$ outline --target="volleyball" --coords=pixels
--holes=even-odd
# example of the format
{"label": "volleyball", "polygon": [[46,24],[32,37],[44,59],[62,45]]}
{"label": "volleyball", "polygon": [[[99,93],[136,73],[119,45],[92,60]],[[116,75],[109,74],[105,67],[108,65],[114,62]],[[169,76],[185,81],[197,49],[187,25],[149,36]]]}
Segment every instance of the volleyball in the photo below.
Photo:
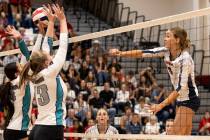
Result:
{"label": "volleyball", "polygon": [[43,19],[47,19],[47,17],[44,11],[44,8],[42,7],[38,8],[32,13],[32,18],[33,22]]}

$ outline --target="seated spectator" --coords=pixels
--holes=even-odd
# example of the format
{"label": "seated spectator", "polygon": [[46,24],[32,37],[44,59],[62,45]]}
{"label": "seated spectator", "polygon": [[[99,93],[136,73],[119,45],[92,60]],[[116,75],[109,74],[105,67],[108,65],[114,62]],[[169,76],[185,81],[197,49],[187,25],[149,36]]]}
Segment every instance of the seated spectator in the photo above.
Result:
{"label": "seated spectator", "polygon": [[151,112],[148,110],[150,110],[150,106],[149,105],[145,103],[145,98],[144,97],[140,97],[139,99],[139,103],[135,105],[134,109],[134,113],[139,114],[141,117],[142,125],[146,125],[147,118],[151,116]]}
{"label": "seated spectator", "polygon": [[91,70],[88,72],[88,74],[85,80],[87,83],[92,83],[93,86],[95,86],[97,82],[94,72]]}
{"label": "seated spectator", "polygon": [[137,87],[136,93],[136,97],[137,99],[141,96],[147,97],[146,98],[146,100],[150,100],[151,94],[153,90],[154,87],[157,87],[157,83],[156,78],[155,78],[153,73],[151,72],[153,71],[151,67],[148,67],[146,68],[141,71],[140,70],[139,76],[140,74],[140,79],[139,83]]}
{"label": "seated spectator", "polygon": [[111,61],[111,62],[108,66],[108,70],[111,71],[112,67],[115,67],[117,73],[119,73],[122,67],[118,61],[117,58],[113,58]]}
{"label": "seated spectator", "polygon": [[142,126],[140,122],[140,118],[138,114],[134,113],[132,116],[132,118],[130,122],[128,122],[130,123],[126,125],[126,129],[127,133],[132,134],[138,134],[142,133]]}
{"label": "seated spectator", "polygon": [[73,127],[73,122],[74,120],[78,120],[75,115],[75,110],[73,109],[68,109],[67,111],[66,124],[67,129],[68,128]]}
{"label": "seated spectator", "polygon": [[109,76],[107,68],[107,64],[105,60],[102,56],[99,56],[97,60],[96,65],[97,77],[96,75],[97,81],[97,85],[99,86],[103,86],[106,81],[108,80],[108,76]]}
{"label": "seated spectator", "polygon": [[80,84],[79,93],[80,94],[84,95],[83,96],[83,100],[87,102],[89,97],[91,93],[91,92],[87,87],[85,80],[81,80]]}
{"label": "seated spectator", "polygon": [[115,67],[114,66],[110,68],[109,74],[108,81],[110,84],[110,86],[116,90],[119,90],[120,86],[120,78],[118,73],[117,72]]}
{"label": "seated spectator", "polygon": [[150,121],[146,124],[145,129],[145,134],[155,134],[155,135],[159,134],[160,128],[160,126],[157,120],[157,117],[154,115],[153,114],[150,118]]}
{"label": "seated spectator", "polygon": [[125,107],[125,114],[121,116],[120,121],[120,125],[121,123],[124,124],[126,125],[124,126],[128,125],[132,118],[133,112],[131,107]]}
{"label": "seated spectator", "polygon": [[74,102],[73,107],[74,108],[76,112],[76,116],[79,118],[80,118],[81,121],[84,121],[85,117],[85,113],[87,112],[88,108],[87,102],[83,100],[83,94],[79,94],[77,98]]}
{"label": "seated spectator", "polygon": [[199,133],[202,135],[210,135],[210,115],[209,111],[206,111],[204,116],[201,120],[199,124]]}
{"label": "seated spectator", "polygon": [[114,93],[111,89],[110,91],[110,86],[108,82],[107,81],[104,85],[104,91],[103,89],[100,93],[100,98],[103,99],[103,100],[105,104],[104,106],[107,110],[110,118],[110,122],[114,123],[112,122],[114,122],[114,118],[116,114],[116,110],[113,106],[114,97]]}
{"label": "seated spectator", "polygon": [[89,119],[90,120],[94,120],[94,118],[91,110],[88,110],[85,114],[85,118],[82,122],[84,128],[87,128],[88,126]]}
{"label": "seated spectator", "polygon": [[120,111],[124,112],[124,108],[127,106],[130,106],[129,99],[129,93],[126,89],[126,84],[122,84],[121,86],[121,90],[117,92],[115,101],[115,105],[117,109],[117,113],[119,113],[119,111]]}
{"label": "seated spectator", "polygon": [[95,125],[95,121],[93,119],[89,119],[88,122],[87,126],[85,126],[84,131],[85,131],[89,128]]}
{"label": "seated spectator", "polygon": [[168,119],[166,122],[165,128],[165,132],[161,133],[164,135],[172,135],[173,133],[173,126],[174,120],[172,119]]}
{"label": "seated spectator", "polygon": [[[83,127],[78,120],[73,120],[73,126],[69,128],[67,128],[66,132],[73,133],[83,133],[84,132]],[[76,137],[70,137],[65,140],[79,140],[82,138]]]}
{"label": "seated spectator", "polygon": [[67,68],[67,73],[66,77],[69,84],[72,90],[74,90],[76,94],[77,95],[79,91],[78,92],[79,88],[79,87],[77,83],[78,83],[78,78],[79,80],[78,75],[79,75],[72,64],[70,64],[68,70]]}
{"label": "seated spectator", "polygon": [[[97,113],[96,119],[97,123],[97,124],[89,128],[85,131],[85,134],[107,134],[109,135],[118,134],[118,130],[114,127],[109,124],[109,117],[107,111],[104,109],[99,109]],[[91,140],[97,140],[93,138],[92,138]]]}
{"label": "seated spectator", "polygon": [[88,66],[89,70],[91,70],[94,74],[96,71],[96,70],[92,60],[90,56],[91,55],[86,54],[85,59],[86,62]]}
{"label": "seated spectator", "polygon": [[89,105],[91,110],[92,110],[94,118],[96,117],[96,114],[98,110],[99,109],[104,107],[104,100],[100,98],[100,96],[97,89],[94,89],[92,94],[93,96],[93,97],[89,99]]}
{"label": "seated spectator", "polygon": [[72,64],[73,65],[75,70],[78,72],[81,66],[82,61],[78,56],[74,56]]}
{"label": "seated spectator", "polygon": [[66,83],[67,89],[66,103],[67,109],[72,108],[74,103],[75,98],[76,100],[76,95],[74,89],[73,91],[68,83]]}
{"label": "seated spectator", "polygon": [[135,89],[137,86],[137,81],[135,75],[136,74],[132,71],[129,71],[127,76],[126,77],[126,81],[127,81],[132,84],[132,85]]}
{"label": "seated spectator", "polygon": [[92,43],[92,47],[90,49],[90,55],[92,59],[93,57],[94,62],[93,62],[94,64],[97,60],[99,56],[100,57],[104,55],[105,54],[105,50],[104,50],[102,46],[101,48],[101,42],[98,40],[94,40]]}
{"label": "seated spectator", "polygon": [[119,134],[126,134],[127,133],[126,128],[126,120],[125,120],[121,118],[120,121],[120,123],[118,129]]}
{"label": "seated spectator", "polygon": [[78,71],[80,76],[81,81],[82,80],[85,80],[88,75],[89,71],[88,65],[87,65],[86,61],[83,61],[81,66]]}

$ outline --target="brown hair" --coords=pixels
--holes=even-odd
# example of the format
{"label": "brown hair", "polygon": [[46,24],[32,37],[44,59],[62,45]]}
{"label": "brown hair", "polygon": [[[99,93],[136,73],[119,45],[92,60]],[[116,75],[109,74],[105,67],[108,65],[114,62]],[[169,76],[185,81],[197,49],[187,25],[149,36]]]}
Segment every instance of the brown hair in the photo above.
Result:
{"label": "brown hair", "polygon": [[[48,59],[46,54],[44,53],[46,52],[40,51],[35,51],[37,52],[33,52],[28,63],[25,64],[20,74],[20,86],[27,80],[33,80],[33,77],[37,74],[42,70],[44,69],[45,62],[48,60],[46,59]],[[29,75],[29,70],[31,69],[33,73],[31,74],[33,75]]]}
{"label": "brown hair", "polygon": [[190,41],[187,37],[187,32],[183,29],[179,27],[173,27],[175,28],[171,28],[170,30],[173,34],[175,38],[179,38],[180,40],[179,45],[181,49],[182,50],[183,50],[190,47]]}

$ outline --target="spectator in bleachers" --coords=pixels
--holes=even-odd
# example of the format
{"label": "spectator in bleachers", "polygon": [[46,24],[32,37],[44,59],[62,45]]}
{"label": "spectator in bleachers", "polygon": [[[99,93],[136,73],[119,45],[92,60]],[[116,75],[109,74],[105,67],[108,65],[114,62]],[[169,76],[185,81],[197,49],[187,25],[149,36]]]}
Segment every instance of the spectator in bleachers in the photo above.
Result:
{"label": "spectator in bleachers", "polygon": [[206,111],[204,116],[201,120],[199,124],[199,133],[202,135],[210,135],[210,115],[209,111]]}
{"label": "spectator in bleachers", "polygon": [[85,131],[92,126],[96,125],[95,124],[95,121],[93,119],[89,119],[88,122],[87,126],[84,127],[84,131]]}
{"label": "spectator in bleachers", "polygon": [[100,98],[100,96],[97,89],[95,89],[91,92],[93,92],[92,95],[93,97],[89,99],[89,105],[91,110],[92,110],[94,117],[96,117],[96,114],[98,110],[99,109],[104,107],[104,100]]}
{"label": "spectator in bleachers", "polygon": [[[78,120],[73,120],[73,126],[69,128],[68,127],[66,131],[70,133],[83,133],[84,132],[83,127]],[[66,140],[79,140],[82,138],[76,137],[68,137],[70,138],[66,138]]]}
{"label": "spectator in bleachers", "polygon": [[88,110],[85,114],[85,118],[82,122],[84,128],[88,127],[88,124],[89,120],[94,120],[94,118],[93,114],[91,110]]}
{"label": "spectator in bleachers", "polygon": [[90,49],[90,55],[92,59],[93,57],[94,62],[94,64],[97,60],[99,56],[104,56],[105,52],[106,51],[102,48],[104,47],[101,47],[101,42],[98,40],[94,40],[92,43],[92,47]]}
{"label": "spectator in bleachers", "polygon": [[111,71],[112,67],[115,67],[117,73],[118,72],[119,73],[122,67],[120,63],[118,62],[117,58],[113,58],[108,66],[108,70]]}
{"label": "spectator in bleachers", "polygon": [[104,103],[104,107],[106,108],[110,118],[110,122],[113,123],[114,123],[114,118],[116,114],[116,110],[113,106],[114,97],[115,97],[114,93],[110,88],[110,86],[108,82],[107,81],[104,85],[104,89],[100,92],[100,98],[103,99]]}
{"label": "spectator in bleachers", "polygon": [[72,90],[74,90],[76,93],[77,95],[79,88],[78,83],[79,75],[77,71],[76,72],[75,68],[73,64],[70,64],[67,70],[67,76],[66,74],[67,81],[69,84]]}
{"label": "spectator in bleachers", "polygon": [[82,59],[81,59],[76,55],[75,54],[73,60],[72,64],[77,72],[78,72],[79,68],[80,69],[82,61]]}
{"label": "spectator in bleachers", "polygon": [[97,85],[99,86],[103,86],[106,81],[108,80],[108,75],[109,77],[107,67],[107,63],[104,58],[103,56],[99,56],[97,60],[96,65],[97,77],[96,75],[97,81]]}
{"label": "spectator in bleachers", "polygon": [[93,70],[89,70],[88,74],[85,80],[87,83],[92,83],[92,86],[95,86],[97,82],[95,75]]}
{"label": "spectator in bleachers", "polygon": [[81,81],[82,80],[85,80],[88,75],[89,69],[87,64],[85,60],[82,62],[82,64],[78,71],[80,76]]}
{"label": "spectator in bleachers", "polygon": [[172,135],[173,133],[173,126],[174,120],[173,119],[169,119],[166,121],[165,128],[165,132],[164,132],[160,134],[167,135]]}
{"label": "spectator in bleachers", "polygon": [[8,20],[6,16],[6,13],[2,11],[2,13],[0,10],[0,25],[4,26],[8,25]]}
{"label": "spectator in bleachers", "polygon": [[89,96],[91,95],[91,91],[88,89],[86,84],[87,84],[85,80],[81,80],[80,83],[79,94],[82,94],[83,95],[83,99],[84,101],[88,101]]}
{"label": "spectator in bleachers", "polygon": [[135,89],[136,94],[135,94],[137,101],[141,95],[142,96],[146,98],[146,100],[150,100],[150,97],[153,90],[153,87],[157,84],[155,79],[151,72],[151,68],[149,67],[145,69],[144,68],[141,72],[140,70],[139,76],[140,74],[140,80],[136,90]]}
{"label": "spectator in bleachers", "polygon": [[138,134],[142,133],[142,125],[141,124],[139,115],[135,113],[133,113],[131,121],[128,121],[130,122],[126,125],[126,129],[127,133],[132,134]]}
{"label": "spectator in bleachers", "polygon": [[142,117],[141,118],[142,125],[146,125],[148,118],[149,116],[150,118],[151,112],[149,112],[150,106],[149,105],[145,103],[145,98],[141,96],[139,99],[138,104],[136,104],[134,109],[134,113],[138,114]]}
{"label": "spectator in bleachers", "polygon": [[72,108],[75,100],[76,99],[76,95],[75,91],[71,89],[70,85],[67,83],[66,82],[67,90],[66,103],[66,105],[67,109]]}
{"label": "spectator in bleachers", "polygon": [[127,91],[127,89],[126,84],[122,84],[121,87],[121,89],[117,92],[115,101],[115,105],[117,110],[117,115],[120,111],[122,112],[126,111],[123,109],[127,106],[130,106],[129,99],[129,91]]}
{"label": "spectator in bleachers", "polygon": [[132,71],[129,71],[126,77],[126,81],[132,84],[132,87],[135,88],[137,87],[137,81],[135,75],[136,74]]}
{"label": "spectator in bleachers", "polygon": [[125,119],[120,118],[120,122],[118,123],[120,123],[118,129],[119,134],[126,134],[127,133],[126,128],[126,120],[123,120]]}
{"label": "spectator in bleachers", "polygon": [[89,69],[90,70],[94,72],[94,74],[96,70],[92,60],[89,54],[86,54],[85,59],[86,62]]}
{"label": "spectator in bleachers", "polygon": [[117,92],[119,90],[120,86],[120,78],[118,73],[117,72],[115,67],[114,66],[112,67],[111,68],[109,72],[108,82],[109,82],[111,87],[115,89]]}
{"label": "spectator in bleachers", "polygon": [[158,122],[157,117],[154,115],[150,116],[150,118],[149,123],[148,121],[145,127],[145,134],[155,134],[156,135],[160,133],[159,130],[160,132],[160,126]]}
{"label": "spectator in bleachers", "polygon": [[120,124],[124,124],[125,126],[128,125],[132,118],[133,112],[131,107],[127,106],[126,108],[125,106],[125,114],[120,117]]}
{"label": "spectator in bleachers", "polygon": [[68,128],[73,127],[73,122],[74,120],[78,120],[78,118],[76,118],[75,111],[74,109],[68,109],[67,111],[66,124],[67,129]]}
{"label": "spectator in bleachers", "polygon": [[76,116],[82,121],[86,120],[85,119],[85,115],[88,110],[88,106],[87,102],[83,100],[83,94],[80,94],[76,97],[78,98],[74,101],[73,108],[74,108],[76,112]]}

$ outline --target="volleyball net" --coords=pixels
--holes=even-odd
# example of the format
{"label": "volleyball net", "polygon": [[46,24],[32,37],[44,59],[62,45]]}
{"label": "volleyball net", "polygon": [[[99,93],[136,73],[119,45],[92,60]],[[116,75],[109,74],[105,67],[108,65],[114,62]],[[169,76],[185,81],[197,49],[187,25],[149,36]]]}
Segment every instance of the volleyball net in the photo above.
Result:
{"label": "volleyball net", "polygon": [[[193,58],[195,63],[196,76],[205,75],[210,75],[210,61],[209,36],[210,26],[209,22],[210,8],[207,8],[198,10],[153,20],[147,21],[144,18],[136,20],[134,24],[124,26],[105,30],[75,37],[69,38],[73,52],[69,52],[69,57],[75,56],[71,61],[73,64],[76,54],[78,59],[85,59],[85,55],[82,54],[88,54],[95,64],[101,63],[98,61],[105,61],[102,63],[113,61],[113,58],[108,56],[109,49],[117,48],[121,51],[139,49],[149,49],[164,46],[164,37],[167,30],[177,26],[186,30],[188,34],[188,37],[191,41],[191,47],[189,51]],[[157,117],[157,123],[159,123],[157,135],[150,135],[153,133],[149,130],[145,132],[146,123],[150,121],[151,115],[147,109],[143,111],[139,110],[135,111],[135,106],[139,104],[140,98],[139,93],[134,93],[138,87],[138,83],[132,83],[131,81],[133,87],[129,87],[129,83],[128,86],[133,98],[129,98],[129,104],[125,104],[133,108],[135,113],[138,114],[139,119],[138,122],[143,126],[139,133],[144,133],[142,134],[130,134],[102,135],[78,133],[65,133],[65,137],[92,139],[98,138],[99,139],[121,139],[152,140],[199,140],[208,140],[210,137],[206,136],[181,136],[161,135],[160,131],[164,131],[164,120],[159,121],[160,118]],[[115,57],[124,70],[120,71],[116,70],[120,76],[124,76],[123,79],[118,79],[118,82],[128,82],[130,80],[128,76],[136,75],[139,81],[138,73],[142,70],[148,67],[152,68],[154,71],[156,79],[158,85],[162,85],[170,90],[171,86],[167,71],[161,59],[153,58],[138,59],[128,58],[121,58]],[[201,86],[200,85],[199,90],[201,101],[201,106],[194,118],[193,123],[193,128],[194,134],[198,134],[198,124],[206,111],[209,110],[210,103],[208,91]],[[121,128],[121,118],[126,114],[124,108],[118,104],[119,102],[115,99],[112,106],[115,110],[114,116],[110,116],[110,123],[117,128]],[[20,53],[19,49],[1,52],[0,53],[1,57]],[[96,87],[99,93],[103,89],[103,85],[106,80],[104,80],[107,75],[103,75]],[[145,97],[146,104],[151,104],[155,103],[147,93],[140,95]],[[122,88],[118,85],[112,85],[111,87],[115,94]],[[87,109],[76,108],[76,112],[82,113],[81,118],[84,119],[84,114],[87,112],[79,112]],[[92,43],[86,46],[83,42],[92,40]],[[58,46],[59,41],[54,41],[52,46]],[[112,73],[111,70],[106,69],[107,73]],[[101,57],[107,60],[98,60]],[[202,80],[198,81],[202,86]],[[78,123],[74,125],[83,124],[80,122]],[[30,50],[34,47],[30,45]],[[104,72],[104,67],[100,68]],[[92,124],[96,123],[94,119]],[[83,129],[86,126],[82,126]],[[97,49],[93,48],[96,46]]]}

